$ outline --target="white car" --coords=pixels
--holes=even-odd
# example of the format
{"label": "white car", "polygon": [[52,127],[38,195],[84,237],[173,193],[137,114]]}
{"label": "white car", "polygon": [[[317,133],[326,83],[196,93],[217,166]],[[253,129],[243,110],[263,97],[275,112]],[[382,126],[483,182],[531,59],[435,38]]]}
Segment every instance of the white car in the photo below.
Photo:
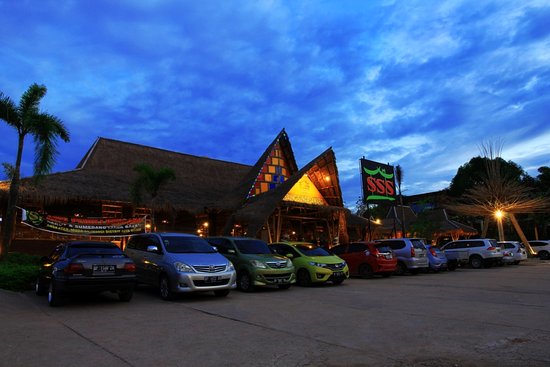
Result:
{"label": "white car", "polygon": [[502,250],[503,256],[503,262],[507,264],[514,264],[516,265],[523,261],[527,259],[527,253],[525,249],[525,245],[518,241],[503,241],[498,243]]}
{"label": "white car", "polygon": [[537,254],[538,258],[542,260],[546,260],[550,259],[550,240],[532,240],[534,241],[529,241],[529,243],[533,249]]}

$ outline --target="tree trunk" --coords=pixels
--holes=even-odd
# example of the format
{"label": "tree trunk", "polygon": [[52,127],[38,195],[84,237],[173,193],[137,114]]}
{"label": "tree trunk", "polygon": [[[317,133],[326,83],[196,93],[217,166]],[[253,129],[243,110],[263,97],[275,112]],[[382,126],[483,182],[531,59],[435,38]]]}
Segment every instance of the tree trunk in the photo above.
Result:
{"label": "tree trunk", "polygon": [[527,249],[531,255],[535,255],[536,253],[533,249],[529,243],[516,218],[514,214],[513,213],[509,213],[510,218],[513,225],[520,238]]}
{"label": "tree trunk", "polygon": [[17,155],[15,167],[13,175],[11,179],[10,187],[6,212],[6,216],[2,222],[2,242],[0,248],[0,260],[4,259],[7,255],[11,246],[15,230],[16,220],[16,207],[19,195],[20,177],[20,169],[24,144],[24,135],[19,134]]}

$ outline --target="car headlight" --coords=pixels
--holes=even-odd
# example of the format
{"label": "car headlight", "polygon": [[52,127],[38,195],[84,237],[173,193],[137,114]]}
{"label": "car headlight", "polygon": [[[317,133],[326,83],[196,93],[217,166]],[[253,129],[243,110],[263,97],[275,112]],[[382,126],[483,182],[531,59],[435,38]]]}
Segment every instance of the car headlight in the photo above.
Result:
{"label": "car headlight", "polygon": [[229,262],[228,266],[228,270],[230,271],[234,271],[235,269],[234,264],[233,266],[232,262]]}
{"label": "car headlight", "polygon": [[291,260],[289,259],[287,259],[286,267],[293,267],[293,264]]}
{"label": "car headlight", "polygon": [[327,267],[327,264],[320,263],[314,262],[309,262],[310,265],[323,268]]}
{"label": "car headlight", "polygon": [[184,263],[180,262],[175,262],[174,265],[175,269],[179,272],[195,272],[193,268],[190,266]]}
{"label": "car headlight", "polygon": [[264,269],[266,269],[267,268],[266,264],[263,263],[257,260],[250,260],[251,265],[257,268]]}

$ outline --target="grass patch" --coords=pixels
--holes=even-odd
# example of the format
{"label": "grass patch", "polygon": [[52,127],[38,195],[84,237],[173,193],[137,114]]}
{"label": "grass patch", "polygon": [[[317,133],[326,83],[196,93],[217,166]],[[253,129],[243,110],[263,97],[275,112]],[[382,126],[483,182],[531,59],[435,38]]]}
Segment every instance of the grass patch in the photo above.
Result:
{"label": "grass patch", "polygon": [[13,291],[24,291],[32,289],[34,283],[39,271],[40,263],[40,257],[19,253],[9,253],[4,261],[0,261],[0,288],[1,288]]}

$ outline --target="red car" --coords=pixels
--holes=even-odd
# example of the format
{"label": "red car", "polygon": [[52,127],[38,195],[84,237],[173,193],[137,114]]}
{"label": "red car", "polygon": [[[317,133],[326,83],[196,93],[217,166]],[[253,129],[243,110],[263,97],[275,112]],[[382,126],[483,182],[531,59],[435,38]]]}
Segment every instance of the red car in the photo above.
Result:
{"label": "red car", "polygon": [[396,270],[397,264],[397,259],[393,254],[392,250],[385,244],[370,242],[354,242],[350,244],[340,245],[329,250],[346,261],[350,270],[350,275],[355,276],[360,276],[364,278],[369,278],[376,274],[388,277]]}

